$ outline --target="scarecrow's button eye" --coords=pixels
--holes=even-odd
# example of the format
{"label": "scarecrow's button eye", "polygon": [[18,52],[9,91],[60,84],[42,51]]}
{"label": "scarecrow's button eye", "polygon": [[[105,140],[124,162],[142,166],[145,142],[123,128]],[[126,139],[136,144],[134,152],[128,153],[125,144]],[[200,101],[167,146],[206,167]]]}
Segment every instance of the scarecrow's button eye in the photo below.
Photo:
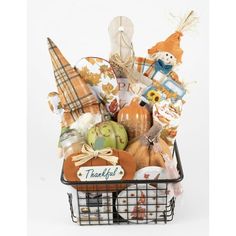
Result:
{"label": "scarecrow's button eye", "polygon": [[168,53],[166,53],[166,56],[168,56]]}
{"label": "scarecrow's button eye", "polygon": [[171,59],[174,57],[170,56]]}

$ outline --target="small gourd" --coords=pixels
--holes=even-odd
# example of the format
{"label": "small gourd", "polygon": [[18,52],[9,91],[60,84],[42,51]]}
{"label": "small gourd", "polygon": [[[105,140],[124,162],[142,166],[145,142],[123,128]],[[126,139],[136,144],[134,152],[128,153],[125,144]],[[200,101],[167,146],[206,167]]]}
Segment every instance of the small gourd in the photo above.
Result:
{"label": "small gourd", "polygon": [[145,133],[150,129],[151,125],[151,117],[150,113],[146,107],[145,106],[141,106],[138,98],[134,98],[129,105],[124,107],[120,110],[118,114],[117,121],[123,125],[124,125],[128,134],[129,140],[131,140]]}

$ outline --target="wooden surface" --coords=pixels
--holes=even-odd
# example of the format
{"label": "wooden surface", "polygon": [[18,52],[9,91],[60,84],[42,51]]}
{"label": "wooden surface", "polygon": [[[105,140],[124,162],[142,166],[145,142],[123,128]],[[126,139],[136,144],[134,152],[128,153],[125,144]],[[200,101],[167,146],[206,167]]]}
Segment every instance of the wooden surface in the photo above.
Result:
{"label": "wooden surface", "polygon": [[118,16],[113,19],[109,25],[108,30],[110,38],[111,46],[111,55],[118,53],[122,60],[124,61],[129,57],[131,56],[132,50],[131,52],[132,43],[132,39],[134,31],[133,29],[133,25],[132,21],[128,18],[124,16]]}

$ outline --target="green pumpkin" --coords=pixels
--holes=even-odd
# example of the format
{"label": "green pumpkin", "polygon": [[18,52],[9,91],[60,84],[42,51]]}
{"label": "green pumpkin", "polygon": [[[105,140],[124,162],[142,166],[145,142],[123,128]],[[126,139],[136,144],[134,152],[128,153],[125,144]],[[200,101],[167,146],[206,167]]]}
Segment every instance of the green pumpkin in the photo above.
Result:
{"label": "green pumpkin", "polygon": [[113,121],[106,121],[97,124],[91,128],[89,130],[87,136],[87,143],[91,146],[92,146],[94,150],[97,150],[109,147],[116,149],[124,150],[127,145],[128,141],[128,138],[127,133],[123,125]]}

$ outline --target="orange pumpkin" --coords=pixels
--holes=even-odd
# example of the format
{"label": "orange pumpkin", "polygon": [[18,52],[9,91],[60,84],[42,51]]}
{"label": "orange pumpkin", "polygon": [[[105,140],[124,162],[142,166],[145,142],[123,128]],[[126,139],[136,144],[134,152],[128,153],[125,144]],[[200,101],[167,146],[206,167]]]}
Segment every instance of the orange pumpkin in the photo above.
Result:
{"label": "orange pumpkin", "polygon": [[129,105],[124,107],[120,110],[118,114],[117,121],[123,125],[125,127],[128,134],[129,140],[131,140],[145,133],[150,129],[151,125],[151,117],[150,113],[146,107],[139,104],[139,99],[135,98],[134,98]]}
{"label": "orange pumpkin", "polygon": [[[81,180],[77,177],[77,173],[80,168],[80,167],[95,166],[103,166],[110,165],[112,164],[105,160],[98,157],[90,160],[80,166],[75,166],[75,162],[71,159],[76,155],[72,155],[65,159],[63,167],[64,175],[65,179],[68,181],[74,181],[78,182]],[[118,157],[119,158],[117,166],[118,165],[119,165],[123,168],[124,172],[124,174],[122,178],[122,180],[132,180],[136,170],[136,162],[133,156],[128,153],[129,152],[113,149],[113,155]],[[126,188],[126,184],[109,184],[108,180],[106,185],[102,184],[98,184],[96,185],[92,184],[84,185],[80,185],[72,186],[78,190],[85,191],[115,191],[120,190]]]}
{"label": "orange pumpkin", "polygon": [[[126,151],[130,153],[134,158],[136,162],[137,168],[137,170],[149,166],[158,166],[164,168],[165,168],[165,162],[162,154],[166,154],[170,157],[172,157],[169,147],[165,142],[165,141],[160,138],[161,126],[160,124],[156,123],[155,123],[149,131],[144,135],[131,142],[126,149]],[[160,149],[161,150],[154,150],[154,143],[158,144]]]}

